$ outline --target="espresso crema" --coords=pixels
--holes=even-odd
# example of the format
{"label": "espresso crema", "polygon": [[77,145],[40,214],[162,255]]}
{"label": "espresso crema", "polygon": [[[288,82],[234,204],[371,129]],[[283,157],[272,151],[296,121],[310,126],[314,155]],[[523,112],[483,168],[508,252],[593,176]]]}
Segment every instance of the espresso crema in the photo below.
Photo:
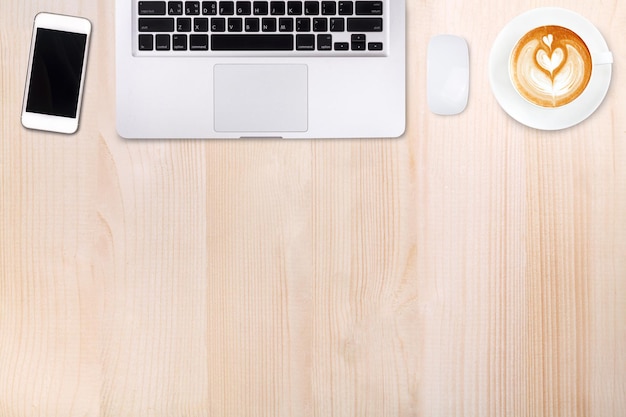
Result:
{"label": "espresso crema", "polygon": [[541,107],[558,107],[568,104],[580,96],[587,86],[591,77],[592,67],[591,55],[584,41],[575,32],[560,26],[542,26],[529,31],[518,42],[511,53],[509,72],[512,82],[519,93],[528,101]]}

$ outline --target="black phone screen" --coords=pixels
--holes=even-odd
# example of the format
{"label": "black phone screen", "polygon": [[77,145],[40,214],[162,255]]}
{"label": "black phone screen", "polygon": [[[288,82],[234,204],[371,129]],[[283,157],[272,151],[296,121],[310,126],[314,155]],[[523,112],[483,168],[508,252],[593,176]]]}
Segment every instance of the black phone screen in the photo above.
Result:
{"label": "black phone screen", "polygon": [[68,32],[41,28],[37,28],[26,111],[36,113],[72,118],[76,117],[87,36],[86,34]]}

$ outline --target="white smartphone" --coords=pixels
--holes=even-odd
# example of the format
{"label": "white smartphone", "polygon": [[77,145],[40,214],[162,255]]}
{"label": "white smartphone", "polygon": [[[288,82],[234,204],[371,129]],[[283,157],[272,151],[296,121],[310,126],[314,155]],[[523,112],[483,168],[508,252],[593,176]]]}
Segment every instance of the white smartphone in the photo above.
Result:
{"label": "white smartphone", "polygon": [[21,119],[24,127],[34,129],[70,134],[77,132],[81,105],[91,30],[91,24],[87,19],[47,13],[39,13],[35,18]]}

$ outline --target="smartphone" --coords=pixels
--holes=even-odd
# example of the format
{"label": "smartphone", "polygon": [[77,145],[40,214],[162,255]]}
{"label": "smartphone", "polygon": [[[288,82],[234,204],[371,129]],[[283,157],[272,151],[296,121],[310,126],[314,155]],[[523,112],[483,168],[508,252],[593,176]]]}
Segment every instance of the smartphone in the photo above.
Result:
{"label": "smartphone", "polygon": [[40,13],[35,17],[21,119],[22,125],[27,128],[70,134],[77,132],[80,113],[91,29],[91,24],[87,19],[69,16],[46,13]]}

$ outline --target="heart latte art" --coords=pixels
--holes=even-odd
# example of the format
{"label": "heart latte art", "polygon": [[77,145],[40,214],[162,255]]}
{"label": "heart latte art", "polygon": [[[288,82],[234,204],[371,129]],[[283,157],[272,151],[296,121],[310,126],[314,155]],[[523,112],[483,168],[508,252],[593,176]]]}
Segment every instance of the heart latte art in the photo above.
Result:
{"label": "heart latte art", "polygon": [[566,28],[558,26],[544,26],[533,29],[521,38],[513,50],[510,62],[510,76],[517,91],[527,100],[534,104],[545,107],[558,107],[569,103],[575,99],[583,92],[590,80],[592,67],[591,56],[586,44],[577,34]]}

